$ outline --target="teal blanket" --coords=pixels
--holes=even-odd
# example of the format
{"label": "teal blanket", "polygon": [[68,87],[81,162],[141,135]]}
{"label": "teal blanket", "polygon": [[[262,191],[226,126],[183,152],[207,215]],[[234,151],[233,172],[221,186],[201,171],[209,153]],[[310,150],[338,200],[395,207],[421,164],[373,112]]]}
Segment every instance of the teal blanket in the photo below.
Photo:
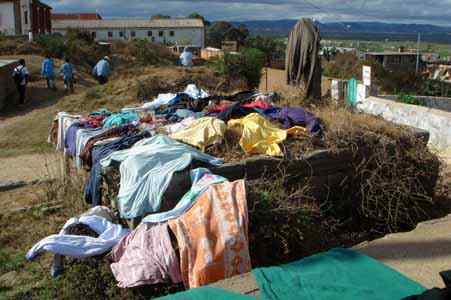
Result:
{"label": "teal blanket", "polygon": [[275,267],[257,269],[253,271],[259,285],[262,299],[274,300],[278,299],[327,300],[337,299],[356,300],[380,300],[384,299],[400,300],[406,297],[423,293],[425,289],[420,285],[381,263],[373,259],[351,250],[343,249],[335,249],[328,252],[312,256],[291,264]]}

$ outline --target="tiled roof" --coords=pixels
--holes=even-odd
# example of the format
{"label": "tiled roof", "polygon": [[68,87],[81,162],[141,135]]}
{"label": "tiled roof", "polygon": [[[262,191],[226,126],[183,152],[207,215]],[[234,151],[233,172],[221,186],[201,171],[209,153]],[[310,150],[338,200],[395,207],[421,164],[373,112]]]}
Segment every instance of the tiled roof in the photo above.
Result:
{"label": "tiled roof", "polygon": [[101,20],[102,18],[99,14],[95,13],[52,13],[52,20]]}

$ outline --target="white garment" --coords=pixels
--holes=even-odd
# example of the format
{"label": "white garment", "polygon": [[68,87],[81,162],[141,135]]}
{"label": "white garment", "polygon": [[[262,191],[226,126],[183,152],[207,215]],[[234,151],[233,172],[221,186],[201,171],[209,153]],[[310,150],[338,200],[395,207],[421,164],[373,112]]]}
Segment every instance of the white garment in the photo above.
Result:
{"label": "white garment", "polygon": [[[49,236],[38,242],[30,249],[26,255],[27,260],[31,261],[44,251],[48,251],[53,253],[76,258],[84,258],[99,255],[109,251],[126,235],[131,231],[118,224],[113,224],[104,218],[97,216],[85,216],[87,217],[73,218],[68,220],[59,234]],[[94,231],[99,234],[98,238],[85,236],[71,235],[64,234],[69,226],[82,223],[88,226]]]}
{"label": "white garment", "polygon": [[111,209],[105,206],[96,206],[94,207],[93,207],[86,212],[81,215],[80,217],[92,216],[96,216],[105,218],[107,221],[112,222],[114,218],[114,214],[111,210]]}
{"label": "white garment", "polygon": [[163,129],[169,135],[180,131],[185,129],[195,121],[196,121],[196,118],[194,117],[189,117],[184,119],[180,122],[164,126]]}
{"label": "white garment", "polygon": [[76,121],[80,118],[81,118],[81,115],[72,115],[65,112],[60,112],[57,114],[58,124],[58,130],[57,141],[56,150],[63,151],[65,151],[65,135],[68,128]]}
{"label": "white garment", "polygon": [[120,188],[117,196],[118,204],[118,208],[122,218],[131,219],[146,215],[147,213],[158,212],[160,208],[163,195],[170,183],[174,172],[185,170],[193,160],[205,162],[214,165],[221,165],[223,161],[202,152],[192,147],[174,140],[165,135],[157,135],[150,138],[141,140],[129,149],[114,152],[99,162],[103,168],[110,166],[113,162],[120,163]]}
{"label": "white garment", "polygon": [[144,104],[143,104],[142,108],[149,110],[155,110],[164,105],[167,105],[173,100],[177,97],[177,94],[169,93],[165,93],[167,94],[159,94],[152,102],[148,102]]}
{"label": "white garment", "polygon": [[204,89],[200,89],[194,84],[189,84],[186,88],[184,92],[186,94],[190,96],[191,98],[196,99],[200,99],[209,97],[209,93],[203,90]]}

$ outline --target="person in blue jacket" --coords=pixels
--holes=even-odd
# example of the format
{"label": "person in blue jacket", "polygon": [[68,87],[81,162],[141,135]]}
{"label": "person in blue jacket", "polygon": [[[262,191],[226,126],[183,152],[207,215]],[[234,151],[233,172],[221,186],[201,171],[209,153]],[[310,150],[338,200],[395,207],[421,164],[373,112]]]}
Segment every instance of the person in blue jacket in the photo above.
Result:
{"label": "person in blue jacket", "polygon": [[101,85],[106,84],[110,75],[111,71],[110,62],[110,57],[106,56],[98,62],[95,66],[92,71],[92,73],[96,78]]}
{"label": "person in blue jacket", "polygon": [[55,80],[54,67],[54,62],[50,55],[46,55],[42,65],[41,75],[47,80],[47,86],[49,89],[56,90]]}
{"label": "person in blue jacket", "polygon": [[74,92],[74,70],[73,66],[70,62],[70,58],[65,58],[65,63],[61,66],[60,73],[63,76],[64,84],[66,92]]}

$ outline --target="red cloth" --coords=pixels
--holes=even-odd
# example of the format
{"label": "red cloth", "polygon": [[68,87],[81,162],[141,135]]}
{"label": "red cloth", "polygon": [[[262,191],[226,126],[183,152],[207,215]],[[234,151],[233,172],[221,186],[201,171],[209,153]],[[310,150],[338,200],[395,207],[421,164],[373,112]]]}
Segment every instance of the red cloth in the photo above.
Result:
{"label": "red cloth", "polygon": [[247,108],[253,108],[260,109],[264,110],[272,108],[273,106],[267,102],[262,100],[257,99],[257,100],[254,101],[246,104],[241,105],[242,107]]}
{"label": "red cloth", "polygon": [[208,112],[211,113],[220,113],[228,109],[233,103],[233,102],[225,100],[221,101],[219,102],[221,103],[213,105],[208,108]]}
{"label": "red cloth", "polygon": [[85,119],[85,120],[90,127],[97,128],[102,127],[104,118],[105,120],[105,116],[90,116]]}

